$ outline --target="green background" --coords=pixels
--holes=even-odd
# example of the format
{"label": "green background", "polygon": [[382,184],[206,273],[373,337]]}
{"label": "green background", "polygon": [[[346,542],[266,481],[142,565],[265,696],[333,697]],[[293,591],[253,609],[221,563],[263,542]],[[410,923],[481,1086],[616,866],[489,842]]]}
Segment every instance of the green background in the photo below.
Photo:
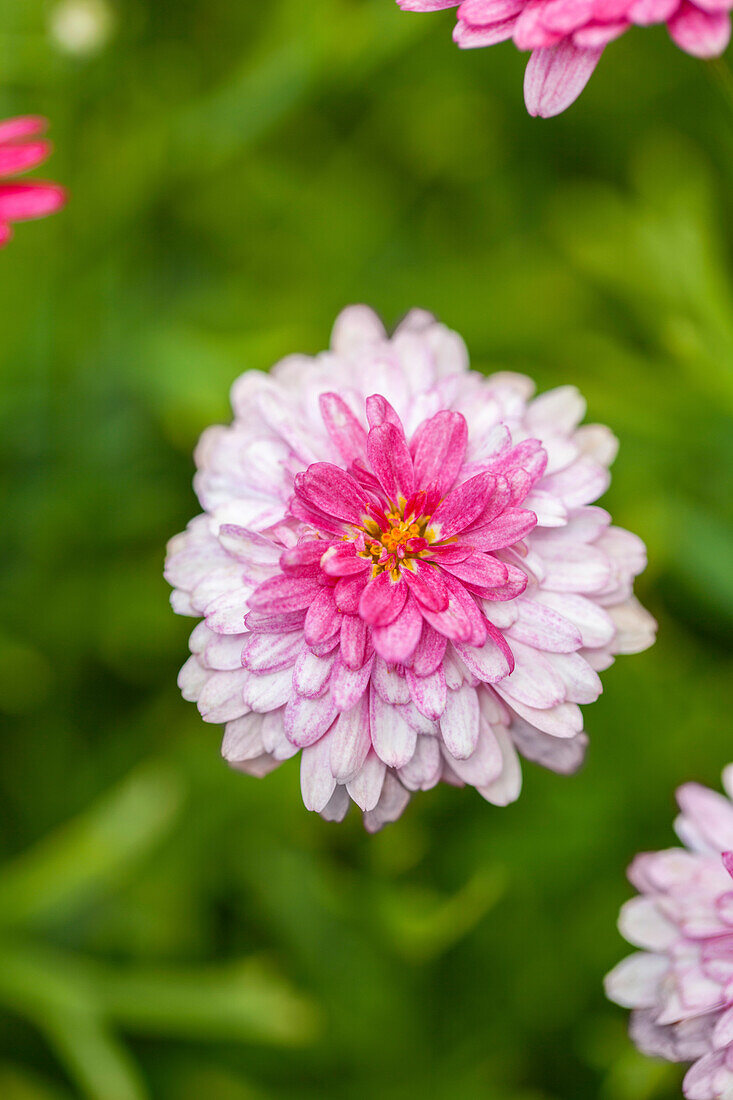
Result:
{"label": "green background", "polygon": [[[0,117],[39,111],[52,117],[57,151],[45,173],[69,185],[73,200],[59,217],[23,227],[0,257],[0,437],[3,550],[0,572],[0,705],[4,713],[0,790],[0,1096],[5,1100],[259,1100],[265,1098],[560,1100],[673,1100],[682,1071],[641,1058],[626,1039],[626,1014],[603,1000],[601,977],[627,950],[614,927],[633,853],[672,843],[673,788],[690,777],[715,785],[732,752],[728,668],[733,586],[725,480],[731,469],[733,104],[711,67],[679,52],[661,28],[632,32],[609,48],[587,90],[567,114],[545,123],[526,116],[520,90],[525,59],[510,45],[462,53],[450,41],[454,14],[406,15],[390,0],[118,0],[110,41],[90,56],[64,54],[48,30],[55,5],[37,0],[0,0]],[[604,697],[585,712],[591,743],[586,769],[570,780],[527,765],[521,801],[505,810],[448,787],[418,796],[400,821],[371,839],[355,814],[336,827],[303,810],[295,760],[261,782],[228,771],[219,758],[219,734],[179,697],[175,681],[192,623],[172,615],[161,572],[165,541],[194,514],[191,449],[204,426],[229,417],[227,391],[236,375],[293,351],[324,348],[335,313],[350,301],[368,301],[393,325],[413,304],[429,308],[465,336],[477,367],[531,372],[541,388],[576,382],[588,398],[590,419],[610,423],[622,441],[607,506],[649,544],[650,564],[637,589],[661,624],[657,647],[606,672]]]}

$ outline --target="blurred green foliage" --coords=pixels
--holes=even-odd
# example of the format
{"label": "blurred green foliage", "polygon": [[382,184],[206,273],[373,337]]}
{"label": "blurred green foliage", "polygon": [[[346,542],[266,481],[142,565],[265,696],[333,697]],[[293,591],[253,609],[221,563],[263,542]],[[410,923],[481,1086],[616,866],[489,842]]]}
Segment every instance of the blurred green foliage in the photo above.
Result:
{"label": "blurred green foliage", "polygon": [[[74,201],[60,217],[22,228],[0,259],[0,443],[4,555],[0,579],[0,706],[7,720],[0,773],[0,1096],[5,1100],[238,1100],[423,1096],[435,1100],[671,1100],[679,1095],[680,1070],[641,1059],[626,1040],[624,1013],[603,1002],[601,976],[626,950],[613,926],[627,888],[622,871],[635,850],[670,844],[674,786],[688,777],[712,783],[731,756],[729,670],[733,583],[726,477],[731,468],[733,114],[705,67],[674,49],[661,29],[632,33],[612,45],[578,104],[551,123],[527,118],[520,97],[524,59],[510,45],[462,54],[451,43],[452,13],[411,17],[386,0],[0,0],[0,114],[48,113],[58,148],[47,174],[70,185]],[[164,542],[194,514],[190,450],[204,425],[228,417],[227,390],[236,374],[292,351],[321,349],[337,310],[352,300],[370,301],[392,324],[413,304],[430,308],[466,336],[477,367],[528,370],[543,387],[574,381],[588,395],[590,419],[611,423],[623,442],[608,506],[649,543],[650,565],[638,588],[661,623],[658,646],[606,673],[604,697],[586,713],[592,751],[581,775],[567,780],[527,765],[521,802],[503,811],[449,787],[418,797],[398,824],[369,839],[355,816],[336,828],[302,809],[295,761],[260,783],[229,772],[218,759],[218,737],[179,696],[174,682],[191,624],[170,614],[161,569]]]}

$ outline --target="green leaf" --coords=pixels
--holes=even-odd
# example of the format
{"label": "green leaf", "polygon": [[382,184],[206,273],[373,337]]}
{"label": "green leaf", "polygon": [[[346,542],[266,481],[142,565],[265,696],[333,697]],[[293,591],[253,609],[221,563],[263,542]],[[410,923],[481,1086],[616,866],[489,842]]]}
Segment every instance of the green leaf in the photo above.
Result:
{"label": "green leaf", "polygon": [[65,918],[96,895],[109,889],[122,880],[133,864],[143,858],[171,827],[181,805],[183,792],[179,778],[169,766],[155,762],[142,765],[87,811],[63,826],[3,867],[0,873],[0,924],[57,921]]}

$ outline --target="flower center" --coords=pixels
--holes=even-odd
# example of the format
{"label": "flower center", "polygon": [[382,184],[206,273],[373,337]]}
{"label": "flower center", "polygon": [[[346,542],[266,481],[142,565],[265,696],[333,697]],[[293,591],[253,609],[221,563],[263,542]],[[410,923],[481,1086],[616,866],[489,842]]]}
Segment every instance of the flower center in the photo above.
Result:
{"label": "flower center", "polygon": [[369,515],[362,527],[357,528],[356,544],[359,555],[371,561],[373,578],[385,570],[396,571],[402,563],[408,566],[413,557],[424,556],[432,541],[432,532],[429,528],[430,517],[425,506],[428,502],[425,493],[416,494],[410,501],[400,505],[390,503],[384,508],[374,504],[369,505]]}

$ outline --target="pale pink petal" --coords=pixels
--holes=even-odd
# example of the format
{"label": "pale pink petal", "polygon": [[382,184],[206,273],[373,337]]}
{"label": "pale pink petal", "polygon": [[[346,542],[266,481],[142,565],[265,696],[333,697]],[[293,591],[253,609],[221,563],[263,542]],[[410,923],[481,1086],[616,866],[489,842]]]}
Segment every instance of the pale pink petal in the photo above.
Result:
{"label": "pale pink petal", "polygon": [[387,772],[378,803],[372,810],[365,813],[363,819],[366,830],[371,833],[376,832],[386,824],[393,822],[399,818],[409,802],[410,795],[393,774]]}
{"label": "pale pink petal", "polygon": [[245,670],[243,674],[247,677],[243,689],[243,698],[245,702],[252,710],[263,713],[273,710],[284,705],[292,696],[292,669],[287,669],[271,673],[251,673]]}
{"label": "pale pink petal", "polygon": [[314,698],[321,696],[327,689],[331,673],[336,656],[335,652],[325,656],[318,656],[308,646],[304,646],[294,665],[293,672],[293,686],[298,695]]}
{"label": "pale pink petal", "polygon": [[346,666],[342,658],[336,661],[331,677],[330,684],[331,698],[338,711],[349,709],[355,705],[368,688],[374,658],[373,654],[359,669],[353,670]]}
{"label": "pale pink petal", "polygon": [[333,350],[339,354],[348,354],[366,347],[378,346],[387,339],[384,327],[376,312],[364,305],[355,305],[344,308],[337,318],[332,331],[331,344]]}
{"label": "pale pink petal", "polygon": [[261,672],[268,672],[290,667],[294,664],[302,648],[302,639],[296,634],[255,634],[248,637],[244,645],[240,644],[240,665],[252,671]]}
{"label": "pale pink petal", "polygon": [[412,758],[398,773],[400,781],[409,791],[429,790],[439,782],[442,768],[440,744],[437,738],[428,736],[418,736],[415,752]]}
{"label": "pale pink petal", "polygon": [[546,118],[555,116],[571,105],[580,94],[590,78],[600,58],[602,50],[581,50],[566,39],[547,48],[534,50],[527,66],[524,84],[525,104],[530,115]]}
{"label": "pale pink petal", "polygon": [[284,715],[284,732],[289,741],[294,745],[301,747],[312,745],[326,733],[333,723],[337,715],[337,711],[329,695],[317,698],[295,696],[288,699]]}
{"label": "pale pink petal", "polygon": [[445,710],[447,692],[445,675],[441,668],[427,677],[416,676],[412,670],[407,669],[405,676],[413,703],[422,714],[433,720],[437,720]]}
{"label": "pale pink petal", "polygon": [[505,679],[512,671],[514,667],[514,658],[510,648],[499,631],[492,628],[483,646],[479,648],[473,647],[454,641],[453,645],[470,672],[484,683],[496,683]]}
{"label": "pale pink petal", "polygon": [[262,755],[265,751],[262,736],[262,715],[251,713],[227,723],[221,750],[223,758],[231,763],[235,763],[256,758]]}
{"label": "pale pink petal", "polygon": [[216,723],[223,723],[244,715],[251,708],[243,699],[243,689],[251,677],[249,672],[241,670],[235,672],[227,671],[214,673],[207,679],[198,697],[198,708],[205,721]]}
{"label": "pale pink petal", "polygon": [[516,602],[518,614],[517,619],[508,631],[509,637],[517,640],[537,649],[560,653],[572,653],[583,645],[580,632],[574,623],[549,607],[532,599],[521,599]]}
{"label": "pale pink petal", "polygon": [[451,755],[448,762],[451,768],[462,781],[478,788],[484,787],[494,782],[500,775],[503,765],[503,756],[499,742],[490,726],[482,722],[480,728],[479,738],[474,752],[468,757],[464,759],[459,759]]}
{"label": "pale pink petal", "polygon": [[355,777],[361,769],[365,761],[371,745],[368,698],[366,693],[353,708],[341,712],[329,736],[330,752],[330,766],[332,773],[339,783],[346,783]]}
{"label": "pale pink petal", "polygon": [[365,761],[357,775],[345,785],[351,797],[363,811],[367,812],[376,806],[382,791],[386,773],[385,765],[371,749]]}
{"label": "pale pink petal", "polygon": [[493,804],[499,806],[505,806],[510,804],[518,798],[521,791],[522,781],[521,766],[514,747],[509,736],[501,726],[494,728],[494,735],[501,751],[502,759],[501,770],[497,778],[490,782],[477,788],[482,797]]}
{"label": "pale pink petal", "polygon": [[386,703],[376,691],[372,691],[370,697],[370,723],[372,744],[378,756],[388,767],[397,768],[403,767],[413,756],[415,750],[417,735],[415,730],[406,722],[399,709]]}
{"label": "pale pink petal", "polygon": [[384,701],[393,705],[402,705],[408,703],[410,699],[410,694],[404,673],[400,674],[392,664],[388,664],[382,657],[377,657],[373,666],[372,685],[378,692]]}
{"label": "pale pink petal", "polygon": [[329,760],[330,745],[329,738],[324,737],[317,743],[304,749],[301,756],[301,765],[300,776],[302,797],[306,809],[317,812],[323,811],[330,801],[336,786],[336,781],[331,771]]}
{"label": "pale pink petal", "polygon": [[476,690],[465,683],[460,689],[448,693],[445,710],[440,720],[440,728],[444,744],[451,756],[460,759],[467,759],[475,750],[479,735],[479,705]]}

